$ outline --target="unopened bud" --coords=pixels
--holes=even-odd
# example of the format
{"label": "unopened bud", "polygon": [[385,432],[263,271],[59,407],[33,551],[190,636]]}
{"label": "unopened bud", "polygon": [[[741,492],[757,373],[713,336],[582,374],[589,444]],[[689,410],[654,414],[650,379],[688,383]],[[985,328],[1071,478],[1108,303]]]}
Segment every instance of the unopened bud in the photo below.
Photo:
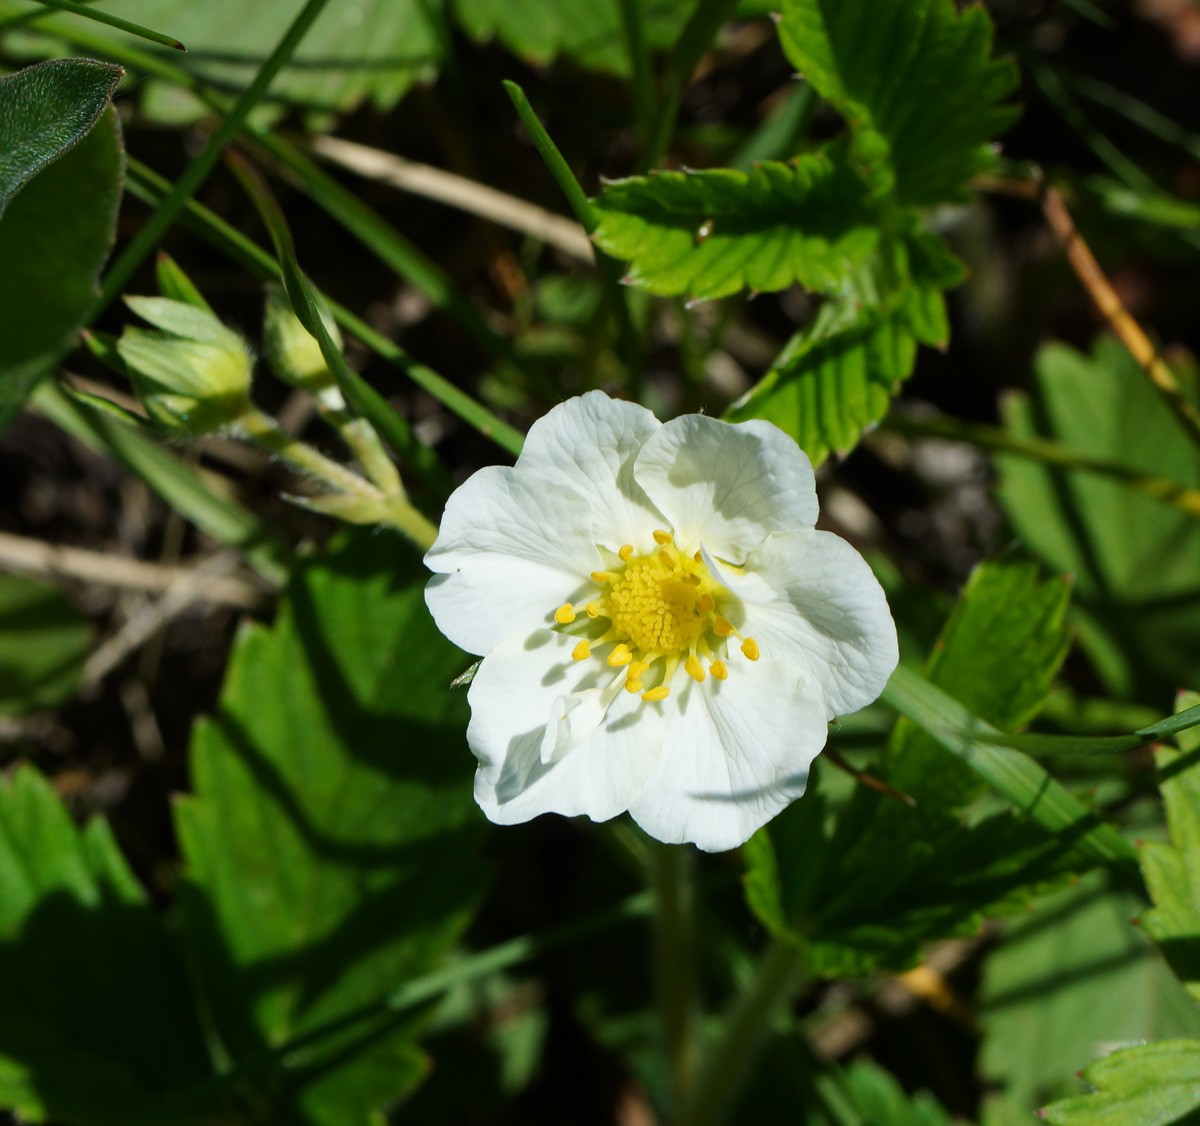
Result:
{"label": "unopened bud", "polygon": [[117,349],[128,368],[137,395],[152,418],[166,429],[197,435],[220,429],[243,415],[249,405],[251,358],[243,340],[209,311],[167,298],[125,297],[130,308],[160,331],[127,327],[117,343]]}
{"label": "unopened bud", "polygon": [[[286,383],[317,393],[333,386],[335,382],[317,340],[312,336],[296,316],[281,286],[272,283],[267,289],[264,317],[263,340],[268,361],[276,375]],[[342,341],[337,325],[324,302],[317,297],[317,303],[321,319],[334,342],[340,349]]]}

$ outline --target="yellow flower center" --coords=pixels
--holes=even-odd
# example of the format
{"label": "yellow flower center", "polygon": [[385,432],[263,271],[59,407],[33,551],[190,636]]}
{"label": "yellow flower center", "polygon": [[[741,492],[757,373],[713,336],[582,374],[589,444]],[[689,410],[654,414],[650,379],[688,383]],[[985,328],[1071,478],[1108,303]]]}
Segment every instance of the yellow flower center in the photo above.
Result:
{"label": "yellow flower center", "polygon": [[633,648],[675,655],[692,646],[712,619],[699,606],[705,587],[716,588],[703,562],[689,570],[677,551],[668,556],[665,551],[630,559],[621,574],[614,577],[607,595],[613,631]]}
{"label": "yellow flower center", "polygon": [[[571,651],[574,661],[590,658],[596,648],[613,645],[604,662],[614,669],[624,668],[627,690],[651,702],[667,698],[670,682],[681,662],[687,674],[702,683],[709,671],[718,682],[726,679],[729,671],[714,649],[723,650],[729,635],[741,636],[719,611],[719,602],[730,593],[712,577],[698,550],[692,557],[678,550],[669,531],[654,532],[658,549],[648,555],[634,556],[631,544],[620,549],[618,564],[590,575],[600,588],[599,594],[577,607],[567,603],[555,610],[555,620],[564,627],[576,622],[577,612],[585,612],[589,621],[606,618],[611,626],[599,636],[584,637]],[[643,677],[661,660],[662,676],[657,686],[644,690]],[[740,650],[751,661],[758,660],[759,650],[753,639],[746,638]],[[709,660],[707,673],[701,658]]]}

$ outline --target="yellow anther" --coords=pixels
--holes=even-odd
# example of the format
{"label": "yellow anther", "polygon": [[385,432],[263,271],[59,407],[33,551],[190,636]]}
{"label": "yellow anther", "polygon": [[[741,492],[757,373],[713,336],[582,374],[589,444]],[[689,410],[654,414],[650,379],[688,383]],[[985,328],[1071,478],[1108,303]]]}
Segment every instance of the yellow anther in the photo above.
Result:
{"label": "yellow anther", "polygon": [[725,637],[730,636],[733,632],[733,627],[731,623],[723,617],[718,615],[714,620],[713,631],[719,636]]}
{"label": "yellow anther", "polygon": [[683,581],[693,586],[700,586],[702,581],[699,576],[693,573],[688,573],[683,576]]}
{"label": "yellow anther", "polygon": [[710,664],[709,671],[714,678],[720,681],[726,680],[728,676],[728,671],[723,661],[717,659]]}
{"label": "yellow anther", "polygon": [[673,537],[671,533],[663,530],[657,530],[653,532],[653,537],[656,543],[660,545],[667,545],[673,543]]}
{"label": "yellow anther", "polygon": [[742,652],[750,661],[758,661],[760,654],[759,647],[754,638],[746,638],[741,647]]}
{"label": "yellow anther", "polygon": [[632,662],[628,667],[627,672],[628,679],[638,679],[650,668],[650,662],[637,660]]}
{"label": "yellow anther", "polygon": [[593,581],[603,584],[603,583],[612,582],[613,576],[609,571],[596,571],[589,574]]}
{"label": "yellow anther", "polygon": [[642,700],[649,702],[656,702],[664,699],[669,695],[670,689],[664,684],[643,693]]}
{"label": "yellow anther", "polygon": [[607,663],[612,667],[618,667],[630,664],[633,659],[632,653],[626,644],[620,642],[610,653],[607,658]]}
{"label": "yellow anther", "polygon": [[697,655],[693,653],[688,658],[684,666],[685,670],[692,678],[698,682],[703,682],[706,677],[705,671]]}
{"label": "yellow anther", "polygon": [[572,651],[572,659],[577,661],[587,659],[590,655],[590,643],[588,639],[583,639],[576,645]]}
{"label": "yellow anther", "polygon": [[632,694],[642,691],[643,687],[642,681],[634,679],[627,679],[625,686],[626,691]]}
{"label": "yellow anther", "polygon": [[599,603],[592,601],[586,604],[586,613],[589,618],[594,619],[598,617],[600,613]]}
{"label": "yellow anther", "polygon": [[564,604],[555,611],[554,617],[556,621],[561,624],[568,624],[574,621],[576,616],[574,609],[570,604]]}
{"label": "yellow anther", "polygon": [[659,553],[661,559],[667,563],[671,567],[678,567],[679,561],[679,553],[669,544],[662,547]]}
{"label": "yellow anther", "polygon": [[697,550],[693,557],[693,561],[698,564],[703,562],[703,554],[701,550]]}
{"label": "yellow anther", "polygon": [[697,609],[702,613],[707,613],[712,611],[715,607],[715,600],[709,593],[703,593],[697,601]]}
{"label": "yellow anther", "polygon": [[627,562],[632,557],[634,550],[633,545],[627,544],[621,547],[618,552],[618,556],[623,562]]}

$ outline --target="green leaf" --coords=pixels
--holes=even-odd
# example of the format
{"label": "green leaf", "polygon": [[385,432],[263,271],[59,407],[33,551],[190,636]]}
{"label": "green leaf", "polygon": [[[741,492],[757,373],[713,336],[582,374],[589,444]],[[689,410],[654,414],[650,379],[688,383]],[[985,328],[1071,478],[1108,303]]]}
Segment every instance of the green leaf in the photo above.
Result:
{"label": "green leaf", "polygon": [[0,786],[0,1105],[30,1121],[63,1120],[88,1126],[126,1126],[139,1114],[159,1123],[173,1120],[158,1111],[170,1091],[212,1077],[208,1055],[192,1005],[191,987],[182,958],[120,854],[106,824],[100,820],[79,831],[46,781],[31,767],[21,767]]}
{"label": "green leaf", "polygon": [[611,182],[594,202],[599,224],[592,237],[606,253],[631,262],[627,281],[663,296],[687,294],[696,301],[721,297],[741,290],[774,291],[796,283],[820,292],[837,293],[848,290],[853,272],[865,263],[877,246],[879,233],[863,200],[865,187],[846,160],[843,148],[834,148],[800,156],[788,163],[764,162],[748,174],[727,169],[692,172],[669,172]]}
{"label": "green leaf", "polygon": [[[1172,969],[1196,1000],[1200,1002],[1200,769],[1196,766],[1200,749],[1200,730],[1193,728],[1178,735],[1181,750],[1159,745],[1155,752],[1171,844],[1148,841],[1141,848],[1142,870],[1155,907],[1141,917],[1143,927],[1159,946]],[[1176,712],[1200,703],[1200,693],[1179,693]]]}
{"label": "green leaf", "polygon": [[[1118,1044],[1150,1038],[1200,1035],[1200,1013],[1138,928],[1130,924],[1141,902],[1131,893],[1109,890],[1098,872],[1077,886],[1037,902],[1029,913],[1013,920],[1002,943],[987,959],[979,1013],[984,1035],[980,1067],[989,1084],[1001,1088],[997,1103],[1027,1115],[1050,1099],[1072,1094],[1081,1089],[1074,1077],[1090,1059]],[[1122,1126],[1142,1126],[1143,1118],[1120,1119]]]}
{"label": "green leaf", "polygon": [[883,419],[899,386],[913,371],[918,342],[944,347],[949,334],[942,289],[959,283],[962,266],[935,235],[916,231],[904,241],[894,243],[894,274],[902,278],[880,295],[877,289],[823,305],[810,325],[801,332],[761,381],[724,414],[732,422],[763,417],[791,435],[817,466],[833,452],[844,455],[856,445],[864,431]]}
{"label": "green leaf", "polygon": [[[1088,616],[1079,620],[1080,641],[1115,693],[1129,693],[1140,687],[1152,697],[1200,679],[1200,523],[1174,506],[1149,500],[1114,480],[1083,472],[1053,469],[1026,459],[997,455],[999,499],[1021,540],[1054,569],[1075,575],[1076,601]],[[1084,456],[1113,461],[1194,488],[1200,485],[1200,455],[1136,363],[1114,339],[1101,338],[1091,358],[1057,342],[1041,348],[1036,361],[1037,401],[1016,394],[1005,402],[1006,425],[1019,437],[1051,436]]]}
{"label": "green leaf", "polygon": [[992,27],[983,7],[969,7],[958,16],[953,0],[864,0],[851,4],[838,0],[784,0],[780,37],[785,54],[809,82],[843,115],[851,129],[854,158],[879,192],[892,191],[900,204],[929,205],[963,197],[968,178],[990,162],[984,144],[1008,127],[1017,115],[1016,107],[998,104],[1016,88],[1018,74],[1011,62],[990,59]]}
{"label": "green leaf", "polygon": [[[1060,790],[1053,793],[1066,800],[1057,821],[999,815],[967,828],[959,812],[982,791],[984,778],[943,744],[941,717],[920,725],[902,718],[891,736],[880,772],[888,784],[916,801],[910,805],[861,785],[830,831],[819,777],[802,799],[753,838],[744,850],[750,862],[746,893],[751,906],[769,928],[802,946],[811,970],[825,975],[862,974],[879,964],[900,968],[915,959],[921,941],[975,931],[983,914],[1009,911],[1061,876],[1093,865],[1078,849],[1080,830],[1071,823],[1084,812]],[[1064,622],[1068,589],[1060,579],[1040,580],[1034,564],[1002,560],[976,568],[927,663],[923,697],[969,704],[969,726],[987,720],[1007,729],[1025,723],[1041,706],[1069,645]],[[1005,751],[1036,773],[1006,795],[1011,801],[1050,782],[1039,766]]]}
{"label": "green leaf", "polygon": [[[46,106],[36,106],[47,132],[44,145],[24,143],[25,160],[9,158],[5,174],[10,185],[25,185],[8,203],[0,220],[0,373],[0,419],[16,408],[34,381],[70,341],[97,292],[97,278],[112,246],[123,179],[123,147],[116,112],[103,110],[102,86],[104,97],[123,71],[100,64],[84,64],[86,71],[59,70],[73,59],[29,69],[71,80],[70,90],[87,86],[88,100],[77,90],[74,102],[68,102],[66,91],[58,90],[57,117]],[[22,82],[24,71],[0,82],[0,131],[13,131],[12,117],[35,112],[34,99],[47,96],[44,81]],[[0,154],[5,152],[5,137],[0,136]],[[70,147],[55,160],[51,155]]]}
{"label": "green leaf", "polygon": [[1084,1074],[1097,1093],[1063,1100],[1044,1109],[1043,1117],[1054,1126],[1168,1126],[1172,1123],[1194,1123],[1200,1111],[1200,1040],[1175,1040],[1140,1045],[1115,1052],[1090,1064]]}
{"label": "green leaf", "polygon": [[[354,5],[328,4],[293,57],[271,85],[271,98],[334,111],[348,111],[368,97],[381,109],[391,108],[415,82],[434,78],[444,56],[438,26],[443,17],[442,0],[364,0]],[[104,5],[106,12],[152,27],[166,27],[187,45],[189,53],[161,52],[172,61],[219,88],[240,90],[247,86],[299,8],[293,0],[261,0],[249,5],[236,0],[208,0],[201,4],[167,0],[111,0]],[[122,40],[113,38],[113,57],[121,58]]]}
{"label": "green leaf", "polygon": [[424,571],[402,542],[385,535],[357,535],[299,569],[274,629],[251,625],[238,637],[217,712],[194,731],[191,762],[195,793],[177,806],[177,826],[187,863],[185,905],[188,933],[208,1008],[230,1054],[251,1072],[257,1093],[282,1121],[347,1124],[373,1122],[371,1115],[410,1088],[423,1073],[412,1043],[414,1014],[399,1016],[385,1008],[290,1055],[286,1072],[268,1053],[380,1000],[429,967],[470,921],[484,876],[476,850],[483,822],[471,798],[471,759],[462,740],[466,699],[448,688],[466,659],[437,632],[423,604]]}
{"label": "green leaf", "polygon": [[[477,43],[498,38],[508,49],[533,65],[543,65],[564,54],[583,67],[623,76],[630,75],[630,61],[621,18],[619,0],[590,0],[585,5],[573,0],[456,0],[453,11],[462,27]],[[640,9],[646,46],[651,49],[667,48],[676,41],[695,5],[694,0],[637,0]]]}
{"label": "green leaf", "polygon": [[37,172],[76,145],[94,126],[124,72],[120,67],[85,59],[64,59],[40,63],[0,79],[0,217],[9,201]]}
{"label": "green leaf", "polygon": [[0,575],[0,715],[19,715],[57,706],[70,698],[74,691],[91,643],[91,630],[87,619],[72,607],[56,589],[30,579],[11,575]]}

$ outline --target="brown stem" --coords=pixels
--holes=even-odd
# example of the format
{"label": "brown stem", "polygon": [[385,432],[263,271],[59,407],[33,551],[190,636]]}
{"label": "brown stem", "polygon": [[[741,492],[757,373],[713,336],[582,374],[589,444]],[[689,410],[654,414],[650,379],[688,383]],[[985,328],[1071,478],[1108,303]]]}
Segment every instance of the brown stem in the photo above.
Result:
{"label": "brown stem", "polygon": [[1112,330],[1164,398],[1194,442],[1200,446],[1200,411],[1185,397],[1175,376],[1143,329],[1126,309],[1074,223],[1060,193],[1046,181],[1036,168],[1032,179],[983,175],[974,182],[982,189],[1018,196],[1038,202],[1047,221],[1058,237],[1075,272]]}

